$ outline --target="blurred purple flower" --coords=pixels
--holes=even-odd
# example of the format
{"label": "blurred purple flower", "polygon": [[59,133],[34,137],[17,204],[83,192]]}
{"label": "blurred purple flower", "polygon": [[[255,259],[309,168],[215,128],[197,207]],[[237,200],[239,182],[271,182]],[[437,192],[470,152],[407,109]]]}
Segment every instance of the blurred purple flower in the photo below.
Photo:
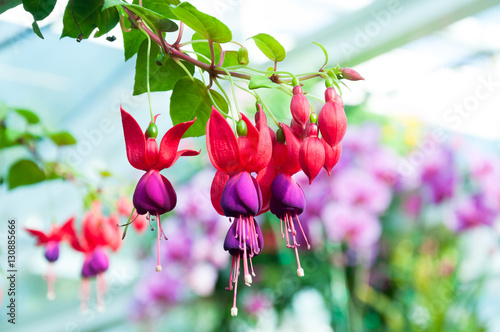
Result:
{"label": "blurred purple flower", "polygon": [[261,293],[251,293],[245,298],[244,305],[245,311],[251,315],[256,316],[263,312],[268,311],[274,306],[269,296],[264,293],[260,292]]}
{"label": "blurred purple flower", "polygon": [[332,196],[335,201],[340,204],[349,205],[359,208],[376,215],[380,214],[388,208],[392,198],[392,194],[390,189],[387,184],[378,179],[373,175],[362,170],[353,168],[351,169],[346,169],[336,174],[333,180],[332,187]]}
{"label": "blurred purple flower", "polygon": [[381,234],[381,226],[379,220],[372,214],[364,210],[351,206],[343,204],[336,204],[332,203],[325,207],[323,214],[323,220],[327,236],[332,240],[337,241],[346,241],[351,249],[357,251],[370,250],[378,241]]}
{"label": "blurred purple flower", "polygon": [[443,146],[439,146],[423,160],[421,167],[421,180],[424,187],[424,192],[431,202],[435,204],[439,204],[445,200],[450,198],[454,195],[457,180],[457,176],[455,173],[455,165],[452,150]]}
{"label": "blurred purple flower", "polygon": [[423,201],[420,195],[413,193],[403,199],[402,206],[405,213],[412,218],[416,218],[420,216],[423,205]]}
{"label": "blurred purple flower", "polygon": [[498,212],[493,210],[486,204],[484,195],[480,194],[477,194],[457,201],[452,218],[450,218],[449,227],[456,232],[461,232],[481,225],[488,226],[492,226],[496,218]]}

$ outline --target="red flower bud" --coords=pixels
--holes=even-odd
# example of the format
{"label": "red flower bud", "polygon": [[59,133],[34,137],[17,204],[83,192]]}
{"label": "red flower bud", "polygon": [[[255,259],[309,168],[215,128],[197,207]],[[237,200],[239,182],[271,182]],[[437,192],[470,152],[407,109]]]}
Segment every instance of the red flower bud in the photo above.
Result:
{"label": "red flower bud", "polygon": [[319,114],[318,119],[318,123],[323,139],[331,146],[335,146],[339,144],[343,138],[345,134],[347,126],[347,120],[340,97],[335,92],[333,88],[328,88],[325,92],[325,98],[326,102]]}
{"label": "red flower bud", "polygon": [[360,80],[364,80],[364,78],[356,71],[350,68],[341,68],[340,71],[342,74],[343,78],[347,79],[348,80],[355,81]]}
{"label": "red flower bud", "polygon": [[[308,136],[302,143],[300,147],[299,154],[299,162],[302,169],[309,179],[310,185],[314,179],[319,173],[325,162],[325,148],[321,140],[316,136]],[[310,124],[309,131],[313,132],[318,130],[313,128],[318,126],[315,124]]]}
{"label": "red flower bud", "polygon": [[292,120],[290,126],[292,130],[299,139],[302,140],[307,136],[307,124],[303,125],[300,124],[293,119]]}
{"label": "red flower bud", "polygon": [[322,139],[321,140],[325,149],[325,162],[323,166],[328,173],[328,175],[331,175],[331,171],[335,165],[336,165],[339,160],[341,155],[342,149],[341,143],[333,147],[332,147]]}
{"label": "red flower bud", "polygon": [[300,85],[298,85],[293,88],[293,95],[290,107],[293,119],[300,125],[303,126],[307,124],[310,112],[309,107],[308,99],[304,96],[303,91]]}

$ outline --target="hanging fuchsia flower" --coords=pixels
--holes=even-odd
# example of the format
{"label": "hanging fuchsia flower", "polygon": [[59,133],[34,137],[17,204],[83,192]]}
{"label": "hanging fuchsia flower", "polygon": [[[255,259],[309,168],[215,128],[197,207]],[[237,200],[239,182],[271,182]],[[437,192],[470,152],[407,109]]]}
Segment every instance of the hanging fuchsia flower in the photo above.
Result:
{"label": "hanging fuchsia flower", "polygon": [[88,307],[89,296],[90,292],[90,278],[96,277],[97,283],[97,304],[100,309],[104,309],[104,296],[107,286],[103,273],[109,268],[109,260],[107,252],[107,248],[117,252],[121,245],[121,235],[119,229],[115,226],[118,222],[117,216],[113,215],[109,217],[104,216],[101,212],[101,206],[99,202],[94,202],[90,211],[84,215],[82,223],[82,232],[78,235],[72,226],[69,232],[71,246],[76,250],[84,254],[84,261],[81,273],[82,278],[81,291],[81,310],[86,311]]}
{"label": "hanging fuchsia flower", "polygon": [[68,237],[74,220],[73,216],[65,222],[61,227],[53,224],[49,233],[45,233],[41,231],[29,228],[24,229],[37,239],[36,246],[45,246],[45,251],[44,255],[49,263],[49,265],[46,277],[48,287],[47,290],[47,298],[52,301],[55,297],[54,285],[56,277],[53,264],[59,259],[59,243]]}
{"label": "hanging fuchsia flower", "polygon": [[271,188],[270,211],[280,219],[281,225],[281,232],[282,238],[286,237],[287,247],[295,250],[298,268],[297,273],[299,277],[304,276],[304,271],[300,263],[298,252],[299,244],[296,237],[299,231],[302,235],[309,251],[310,247],[298,216],[302,213],[306,205],[304,192],[300,186],[291,176],[301,170],[301,166],[299,162],[300,141],[295,135],[292,129],[281,123],[281,127],[278,131],[277,138],[277,142],[274,147],[273,161],[277,174],[272,183]]}
{"label": "hanging fuchsia flower", "polygon": [[161,140],[159,148],[156,140],[157,132],[157,128],[154,122],[151,122],[145,134],[132,116],[121,108],[121,113],[128,159],[131,165],[138,169],[146,171],[137,184],[133,197],[133,202],[138,214],[142,215],[147,214],[156,218],[157,226],[158,256],[156,270],[161,272],[162,268],[160,263],[159,246],[159,241],[163,232],[160,221],[160,215],[170,211],[175,207],[177,200],[175,191],[169,180],[159,173],[163,169],[171,167],[177,160],[181,156],[194,156],[200,153],[192,150],[183,150],[177,151],[181,139],[184,134],[194,122],[195,120],[177,124],[168,131]]}
{"label": "hanging fuchsia flower", "polygon": [[243,260],[244,279],[246,285],[250,286],[252,282],[252,275],[256,276],[253,270],[252,258],[261,252],[263,245],[262,233],[254,217],[261,212],[263,207],[266,203],[263,199],[259,183],[250,173],[255,172],[263,184],[271,181],[275,173],[263,176],[272,157],[272,142],[265,115],[259,105],[259,110],[256,115],[257,129],[244,114],[238,124],[238,139],[234,134],[225,118],[213,107],[206,129],[207,149],[212,165],[218,170],[212,183],[211,192],[211,198],[214,208],[221,214],[234,218],[224,243],[224,249],[232,255],[231,273],[228,290],[232,290],[234,285],[234,297],[231,315],[236,316],[238,311],[236,304],[237,284],[240,268],[241,260]]}

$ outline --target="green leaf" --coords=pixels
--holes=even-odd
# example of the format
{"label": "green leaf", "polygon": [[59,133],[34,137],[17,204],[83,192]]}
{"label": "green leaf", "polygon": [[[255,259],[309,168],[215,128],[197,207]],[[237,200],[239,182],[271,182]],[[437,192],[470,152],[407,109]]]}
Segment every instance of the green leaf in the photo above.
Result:
{"label": "green leaf", "polygon": [[[202,43],[201,42],[193,43],[192,46],[194,51],[202,54],[211,60],[211,55],[208,40],[196,32],[192,37],[192,40],[203,40],[207,41]],[[222,66],[227,67],[239,65],[237,55],[237,51],[226,51],[225,53],[224,60]],[[222,50],[220,44],[214,42],[214,48],[215,60],[216,66],[220,59],[221,52]],[[197,55],[198,60],[205,63],[210,64],[210,61],[201,56]]]}
{"label": "green leaf", "polygon": [[119,21],[119,15],[116,8],[107,8],[106,10],[102,10],[102,0],[70,0],[65,10],[63,18],[63,30],[60,38],[66,37],[77,38],[82,34],[82,38],[87,39],[96,28],[99,29],[94,36],[97,37],[104,35],[117,25]]}
{"label": "green leaf", "polygon": [[267,88],[271,88],[271,89],[275,88],[279,88],[279,84],[273,82],[268,78],[263,76],[253,75],[255,76],[251,76],[249,84],[249,89]]}
{"label": "green leaf", "polygon": [[23,0],[23,6],[26,11],[30,12],[33,16],[35,21],[39,21],[44,19],[52,12],[55,7],[57,0]]}
{"label": "green leaf", "polygon": [[225,43],[232,40],[231,30],[223,23],[214,17],[198,11],[194,6],[187,2],[183,2],[176,6],[171,6],[171,10],[174,15],[185,24],[206,39],[221,43]]}
{"label": "green leaf", "polygon": [[[124,40],[124,51],[125,61],[127,61],[135,55],[138,51],[142,43],[146,38],[146,36],[140,30],[136,29],[132,29],[132,30],[128,32],[122,31]],[[125,19],[125,24],[126,28],[130,28],[131,25],[129,21]]]}
{"label": "green leaf", "polygon": [[15,109],[15,113],[16,112],[20,115],[25,118],[26,121],[30,124],[35,124],[40,122],[39,118],[34,112],[24,109]]}
{"label": "green leaf", "polygon": [[[158,66],[155,62],[156,56],[160,50],[158,45],[152,43],[150,58],[149,75],[150,73],[150,91],[168,91],[173,89],[178,80],[187,75],[183,69],[169,56],[165,56],[162,66]],[[144,40],[139,49],[137,56],[135,81],[133,95],[138,95],[147,92],[146,67],[148,41]],[[187,67],[190,73],[194,75],[194,66],[186,62],[182,63]]]}
{"label": "green leaf", "polygon": [[[206,125],[211,113],[212,102],[208,94],[208,90],[200,80],[195,79],[194,83],[190,78],[183,78],[177,82],[171,96],[170,103],[170,115],[174,125],[197,118],[196,120],[183,137],[193,137],[204,136]],[[225,99],[216,91],[210,90],[211,93],[218,107],[224,112],[228,113],[228,105]]]}
{"label": "green leaf", "polygon": [[[156,12],[162,15],[167,18],[172,19],[177,19],[177,17],[172,13],[170,9],[170,5],[177,5],[181,2],[177,0],[144,0],[142,1],[143,7],[144,7]],[[134,0],[135,4],[137,0]]]}
{"label": "green leaf", "polygon": [[37,21],[34,21],[32,24],[32,28],[34,33],[42,39],[44,39],[43,34],[42,34],[39,26],[38,25]]}
{"label": "green leaf", "polygon": [[125,6],[136,15],[142,18],[150,27],[154,27],[159,30],[165,32],[172,32],[178,30],[177,24],[169,19],[163,15],[152,10],[148,8],[140,6],[136,4],[128,4],[124,2],[117,0],[104,0],[102,10],[107,10],[117,6]]}
{"label": "green leaf", "polygon": [[19,5],[22,3],[22,0],[8,0],[4,1],[0,1],[0,14],[1,14],[6,11]]}
{"label": "green leaf", "polygon": [[284,47],[273,37],[265,33],[261,33],[249,38],[254,40],[257,46],[270,60],[278,62],[282,61],[286,58],[286,53]]}
{"label": "green leaf", "polygon": [[16,162],[10,167],[8,175],[8,179],[9,189],[13,189],[17,187],[25,185],[29,185],[40,182],[45,180],[45,175],[43,171],[39,168],[37,164],[30,160],[24,159]]}
{"label": "green leaf", "polygon": [[239,64],[237,51],[226,51],[223,63],[223,67],[225,67],[238,66]]}
{"label": "green leaf", "polygon": [[72,135],[67,132],[57,132],[55,133],[49,133],[48,136],[55,144],[59,146],[70,145],[76,144],[76,140],[75,139]]}

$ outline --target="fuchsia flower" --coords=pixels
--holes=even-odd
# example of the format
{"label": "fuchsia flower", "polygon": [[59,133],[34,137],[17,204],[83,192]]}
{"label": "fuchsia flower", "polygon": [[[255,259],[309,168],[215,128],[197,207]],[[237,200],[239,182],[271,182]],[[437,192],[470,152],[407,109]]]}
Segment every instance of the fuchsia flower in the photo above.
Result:
{"label": "fuchsia flower", "polygon": [[[277,174],[272,183],[271,188],[270,211],[280,219],[281,225],[281,234],[283,239],[286,236],[287,247],[295,250],[298,268],[297,273],[299,277],[304,276],[304,271],[301,266],[298,251],[299,244],[296,238],[297,233],[300,229],[309,251],[310,247],[298,216],[304,211],[306,203],[304,192],[298,183],[291,176],[299,171],[301,167],[299,160],[300,148],[299,150],[300,141],[294,134],[291,128],[281,123],[282,136],[280,132],[277,136],[278,141],[275,145],[273,156],[273,162],[275,166]],[[283,233],[283,221],[285,230]]]}
{"label": "fuchsia flower", "polygon": [[232,257],[231,271],[228,290],[234,289],[233,307],[231,309],[231,315],[236,316],[238,311],[236,304],[237,285],[241,260],[243,260],[244,280],[246,285],[250,286],[252,282],[252,275],[256,276],[253,270],[252,258],[261,252],[263,245],[262,233],[254,217],[263,211],[263,206],[267,204],[263,199],[259,183],[251,174],[253,171],[265,186],[270,186],[265,182],[269,182],[275,174],[266,175],[266,169],[272,157],[272,142],[265,115],[259,105],[259,110],[256,115],[257,120],[257,129],[246,116],[242,114],[242,119],[246,132],[242,132],[237,139],[225,118],[213,106],[211,115],[206,127],[207,150],[211,161],[217,172],[212,183],[211,192],[211,198],[214,208],[221,214],[233,218],[233,222],[226,236],[223,248],[230,253]]}
{"label": "fuchsia flower", "polygon": [[164,169],[171,167],[177,160],[181,156],[194,156],[199,154],[199,151],[187,150],[183,150],[177,151],[181,139],[184,134],[194,122],[194,120],[177,124],[168,131],[161,140],[159,148],[156,140],[157,130],[156,124],[152,122],[145,133],[142,132],[140,127],[132,116],[121,108],[121,113],[125,139],[128,160],[132,166],[138,169],[146,171],[139,181],[134,192],[133,199],[133,203],[139,215],[147,214],[156,218],[157,226],[157,239],[158,253],[156,270],[161,272],[159,241],[163,232],[160,221],[160,215],[170,211],[176,206],[177,200],[176,194],[174,189],[170,182],[162,175],[159,172]]}
{"label": "fuchsia flower", "polygon": [[57,261],[59,257],[59,243],[68,238],[69,235],[73,226],[74,216],[66,221],[63,225],[59,227],[53,223],[50,232],[46,233],[41,231],[29,228],[24,229],[37,239],[36,246],[45,246],[45,257],[49,263],[49,265],[46,278],[48,287],[47,292],[47,298],[52,301],[55,297],[54,285],[56,278],[53,263]]}
{"label": "fuchsia flower", "polygon": [[109,267],[109,260],[106,248],[116,251],[120,248],[122,242],[120,231],[116,226],[118,219],[116,215],[112,215],[108,218],[101,213],[101,206],[99,202],[93,202],[91,210],[84,215],[82,223],[82,232],[78,235],[73,227],[69,230],[70,242],[73,249],[84,254],[84,262],[82,268],[81,275],[83,279],[81,287],[81,307],[82,311],[86,311],[88,306],[90,287],[89,279],[93,277],[97,278],[97,302],[98,308],[104,308],[104,296],[107,286],[103,274]]}

